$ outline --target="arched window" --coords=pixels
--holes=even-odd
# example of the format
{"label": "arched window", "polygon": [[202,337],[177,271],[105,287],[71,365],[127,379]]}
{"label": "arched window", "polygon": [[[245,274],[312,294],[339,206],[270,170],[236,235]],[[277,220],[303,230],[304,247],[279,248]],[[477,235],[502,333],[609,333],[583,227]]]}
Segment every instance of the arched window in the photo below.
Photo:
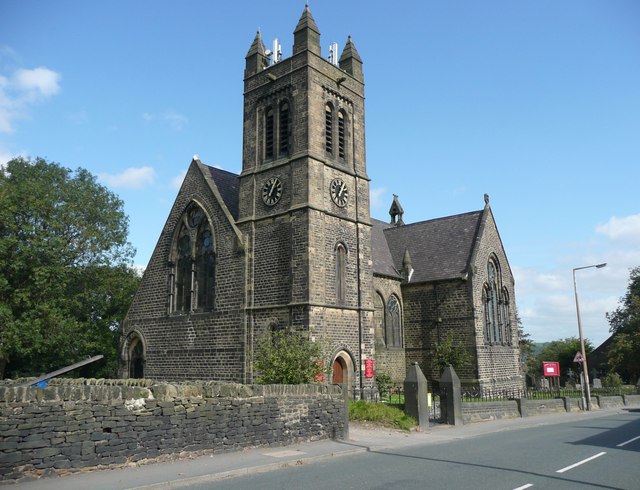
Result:
{"label": "arched window", "polygon": [[197,249],[197,261],[196,266],[197,276],[197,308],[205,308],[209,309],[213,307],[213,298],[215,271],[215,257],[213,247],[213,237],[208,224],[204,224],[198,234]]}
{"label": "arched window", "polygon": [[287,103],[286,101],[281,103],[279,113],[279,155],[287,155],[289,152],[289,114],[290,114],[288,101]]}
{"label": "arched window", "polygon": [[502,312],[501,319],[502,317],[503,331],[503,339],[505,343],[511,345],[512,332],[511,333],[510,310],[510,303],[509,294],[507,288],[503,286],[500,304]]}
{"label": "arched window", "polygon": [[274,153],[275,133],[274,135],[275,127],[275,117],[274,113],[273,108],[269,107],[266,111],[265,116],[265,159],[271,159],[274,157]]}
{"label": "arched window", "polygon": [[180,229],[173,254],[175,258],[175,267],[170,278],[169,305],[169,312],[185,313],[189,311],[211,309],[214,305],[215,279],[215,255],[214,238],[211,227],[202,210],[197,204],[192,203],[181,220]]}
{"label": "arched window", "polygon": [[176,305],[175,307],[176,311],[190,311],[191,307],[192,271],[191,248],[191,238],[187,226],[183,225],[180,234],[178,241],[178,256],[176,270]]}
{"label": "arched window", "polygon": [[499,343],[504,341],[506,325],[509,323],[509,316],[508,308],[504,308],[504,291],[507,291],[501,287],[501,278],[499,266],[493,258],[488,261],[487,270],[487,280],[483,290],[484,318],[484,336],[487,341],[493,343]]}
{"label": "arched window", "polygon": [[492,309],[488,306],[489,298],[489,289],[486,283],[483,288],[482,301],[484,310],[483,321],[483,337],[486,342],[491,342],[491,330],[492,326],[490,313]]}
{"label": "arched window", "polygon": [[344,159],[346,154],[345,137],[345,131],[346,133],[345,126],[346,122],[345,120],[346,116],[343,110],[338,111],[338,156]]}
{"label": "arched window", "polygon": [[335,253],[336,269],[336,296],[338,304],[344,304],[346,300],[346,250],[343,244],[337,244]]}
{"label": "arched window", "polygon": [[325,104],[325,149],[328,154],[333,154],[333,107],[329,104]]}
{"label": "arched window", "polygon": [[374,295],[374,332],[376,341],[384,346],[385,344],[385,316],[384,301],[381,295],[377,291]]}
{"label": "arched window", "polygon": [[387,303],[386,326],[386,341],[387,347],[402,347],[401,324],[401,315],[399,302],[396,296],[392,295],[389,299]]}

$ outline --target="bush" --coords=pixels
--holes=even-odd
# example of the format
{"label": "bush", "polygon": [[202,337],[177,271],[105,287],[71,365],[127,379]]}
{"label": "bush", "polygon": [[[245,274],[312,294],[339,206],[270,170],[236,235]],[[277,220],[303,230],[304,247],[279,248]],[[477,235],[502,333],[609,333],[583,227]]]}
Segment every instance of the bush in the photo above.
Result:
{"label": "bush", "polygon": [[378,423],[384,426],[409,431],[411,428],[416,426],[416,421],[411,417],[406,415],[401,409],[381,403],[377,403],[361,400],[357,401],[349,401],[349,419],[353,421],[371,422]]}
{"label": "bush", "polygon": [[322,372],[321,355],[320,345],[310,340],[307,332],[301,332],[290,329],[276,331],[263,337],[258,343],[254,366],[259,373],[257,380],[257,384],[305,384],[314,382],[316,376]]}
{"label": "bush", "polygon": [[392,380],[390,376],[386,373],[382,372],[376,372],[376,376],[375,379],[377,387],[380,397],[386,396],[389,392],[390,388],[392,384]]}
{"label": "bush", "polygon": [[605,387],[618,387],[622,386],[623,382],[622,378],[618,373],[614,372],[609,372],[603,379],[601,384]]}

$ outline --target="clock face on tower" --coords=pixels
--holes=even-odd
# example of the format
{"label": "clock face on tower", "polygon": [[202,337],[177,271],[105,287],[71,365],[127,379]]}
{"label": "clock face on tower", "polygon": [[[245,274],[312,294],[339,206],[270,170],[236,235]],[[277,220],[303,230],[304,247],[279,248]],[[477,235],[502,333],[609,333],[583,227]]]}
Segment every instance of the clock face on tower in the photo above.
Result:
{"label": "clock face on tower", "polygon": [[333,201],[337,206],[341,207],[345,207],[347,203],[348,197],[348,189],[345,183],[341,179],[337,178],[332,181],[330,185],[330,194]]}
{"label": "clock face on tower", "polygon": [[273,177],[266,181],[262,189],[262,198],[265,204],[269,206],[275,205],[280,199],[282,195],[282,184],[279,178]]}

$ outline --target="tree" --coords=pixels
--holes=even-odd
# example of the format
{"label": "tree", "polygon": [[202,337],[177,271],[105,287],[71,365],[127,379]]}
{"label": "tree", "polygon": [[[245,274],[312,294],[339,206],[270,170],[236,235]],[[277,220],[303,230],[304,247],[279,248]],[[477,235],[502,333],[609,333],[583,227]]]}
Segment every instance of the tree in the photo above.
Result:
{"label": "tree", "polygon": [[452,365],[458,373],[471,366],[473,357],[466,348],[461,340],[456,340],[455,332],[450,332],[447,336],[436,345],[431,362],[431,368],[441,374],[445,367]]}
{"label": "tree", "polygon": [[115,374],[119,320],[124,316],[139,282],[138,276],[130,266],[134,251],[127,241],[128,219],[123,210],[123,203],[110,191],[96,182],[95,177],[86,170],[80,168],[74,171],[38,158],[33,161],[18,158],[9,162],[0,172],[0,325],[0,375],[9,374],[13,377],[23,375],[37,375],[74,363],[91,355],[104,354],[106,359],[95,366],[88,366],[84,373],[99,374]]}
{"label": "tree", "polygon": [[304,384],[314,382],[316,376],[322,372],[321,359],[321,348],[318,343],[311,341],[307,333],[290,329],[274,330],[270,335],[265,335],[258,343],[254,366],[259,373],[257,380],[258,384]]}
{"label": "tree", "polygon": [[613,313],[607,313],[607,318],[610,324],[610,330],[613,335],[612,343],[607,351],[607,358],[609,367],[620,374],[626,381],[636,382],[640,376],[640,266],[631,270],[627,292],[620,300],[618,308]]}
{"label": "tree", "polygon": [[[560,366],[561,380],[564,381],[568,377],[570,372],[575,372],[580,366],[572,361],[577,352],[581,350],[580,340],[575,337],[567,338],[553,341],[545,344],[544,347],[536,357],[536,370],[538,374],[542,374],[542,361],[552,361],[559,362]],[[592,351],[594,345],[587,339],[585,339],[585,351],[587,355]]]}
{"label": "tree", "polygon": [[534,343],[531,339],[530,334],[525,332],[522,323],[522,321],[517,311],[516,312],[515,316],[518,330],[518,336],[520,355],[520,364],[524,375],[535,371],[535,366]]}

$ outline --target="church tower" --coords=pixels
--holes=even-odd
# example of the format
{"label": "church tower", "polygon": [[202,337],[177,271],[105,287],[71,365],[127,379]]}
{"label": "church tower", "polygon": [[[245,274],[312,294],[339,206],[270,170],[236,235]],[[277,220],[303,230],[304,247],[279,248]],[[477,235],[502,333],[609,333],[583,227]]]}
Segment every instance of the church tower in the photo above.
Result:
{"label": "church tower", "polygon": [[[319,30],[307,5],[294,31],[292,56],[282,60],[277,40],[268,52],[258,31],[246,56],[244,86],[243,165],[240,180],[238,225],[247,238],[246,304],[247,344],[254,345],[259,338],[273,330],[289,326],[310,331],[311,336],[325,348],[325,370],[329,382],[347,383],[358,390],[372,383],[373,367],[371,224],[369,206],[369,178],[366,172],[364,104],[364,82],[361,59],[350,36],[338,60],[336,44],[332,45],[328,58],[322,56]],[[248,379],[252,378],[251,358],[247,357]]]}

